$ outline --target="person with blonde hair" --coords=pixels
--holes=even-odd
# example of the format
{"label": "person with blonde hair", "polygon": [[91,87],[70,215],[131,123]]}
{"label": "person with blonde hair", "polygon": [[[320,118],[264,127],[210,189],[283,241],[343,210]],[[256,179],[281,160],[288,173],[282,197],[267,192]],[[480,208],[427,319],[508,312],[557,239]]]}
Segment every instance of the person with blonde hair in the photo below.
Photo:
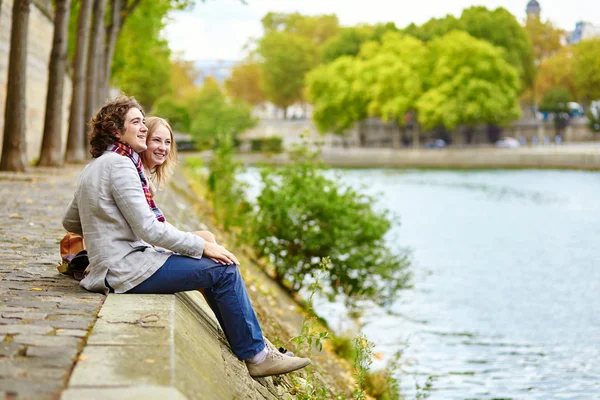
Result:
{"label": "person with blonde hair", "polygon": [[[158,190],[164,189],[173,174],[178,163],[178,155],[173,130],[168,121],[162,118],[153,116],[146,119],[146,126],[148,130],[146,141],[147,149],[140,154],[146,175],[149,179],[150,190],[154,196]],[[210,232],[205,230],[191,232],[209,242],[216,243],[215,235]]]}
{"label": "person with blonde hair", "polygon": [[171,178],[178,163],[178,154],[173,131],[170,125],[165,119],[157,117],[150,117],[146,119],[146,125],[148,132],[146,141],[147,149],[140,154],[145,170],[146,174],[150,179],[152,183],[151,189],[155,192],[165,187],[169,179]]}

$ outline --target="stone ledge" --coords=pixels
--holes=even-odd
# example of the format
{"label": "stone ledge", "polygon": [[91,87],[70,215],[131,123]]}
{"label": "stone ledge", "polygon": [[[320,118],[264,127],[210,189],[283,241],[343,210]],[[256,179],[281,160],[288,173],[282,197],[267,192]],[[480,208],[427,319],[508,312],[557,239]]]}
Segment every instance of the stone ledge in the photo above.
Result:
{"label": "stone ledge", "polygon": [[187,292],[175,295],[126,295],[110,294],[105,301],[89,339],[75,367],[67,388],[62,395],[62,399],[98,398],[199,399],[203,398],[218,399],[230,399],[234,397],[230,389],[233,384],[225,371],[216,319],[199,292]]}

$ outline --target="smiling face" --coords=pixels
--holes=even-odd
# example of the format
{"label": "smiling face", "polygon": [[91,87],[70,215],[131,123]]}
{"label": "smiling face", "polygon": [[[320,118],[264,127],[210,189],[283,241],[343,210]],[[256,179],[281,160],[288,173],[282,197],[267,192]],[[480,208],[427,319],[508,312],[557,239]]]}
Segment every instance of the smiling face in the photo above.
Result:
{"label": "smiling face", "polygon": [[144,163],[147,168],[151,170],[158,166],[162,165],[166,161],[171,149],[172,139],[170,131],[166,126],[159,124],[152,132],[147,143],[147,148],[144,152]]}
{"label": "smiling face", "polygon": [[120,141],[131,146],[136,153],[144,152],[147,148],[146,141],[147,129],[145,125],[145,117],[139,109],[134,107],[135,108],[130,108],[125,116],[124,131],[119,137]]}

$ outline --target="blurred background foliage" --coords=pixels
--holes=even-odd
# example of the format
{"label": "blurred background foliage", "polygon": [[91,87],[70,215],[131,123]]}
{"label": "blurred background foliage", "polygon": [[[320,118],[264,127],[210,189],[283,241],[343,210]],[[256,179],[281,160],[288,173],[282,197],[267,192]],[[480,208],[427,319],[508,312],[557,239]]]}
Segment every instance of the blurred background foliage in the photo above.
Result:
{"label": "blurred background foliage", "polygon": [[[340,133],[368,117],[377,117],[403,126],[416,120],[423,129],[440,128],[451,130],[461,125],[469,127],[482,123],[503,126],[520,117],[520,110],[528,107],[535,109],[554,88],[566,88],[569,100],[586,104],[600,97],[600,39],[585,40],[575,45],[565,45],[561,39],[566,33],[549,22],[532,16],[521,22],[504,8],[468,7],[458,16],[449,15],[399,29],[393,22],[342,27],[336,15],[308,15],[269,12],[262,18],[263,32],[261,37],[249,40],[247,57],[234,67],[223,86],[211,80],[202,81],[193,63],[179,60],[161,35],[171,11],[188,7],[196,2],[189,0],[127,0],[137,5],[124,21],[112,65],[111,86],[133,95],[150,111],[169,119],[177,131],[188,133],[204,148],[214,145],[216,136],[225,132],[234,136],[257,123],[252,117],[252,107],[268,102],[283,110],[285,118],[290,105],[312,106],[312,117],[319,130]],[[74,0],[71,7],[70,31],[74,33],[80,1]],[[69,56],[73,54],[75,34],[69,36]]]}

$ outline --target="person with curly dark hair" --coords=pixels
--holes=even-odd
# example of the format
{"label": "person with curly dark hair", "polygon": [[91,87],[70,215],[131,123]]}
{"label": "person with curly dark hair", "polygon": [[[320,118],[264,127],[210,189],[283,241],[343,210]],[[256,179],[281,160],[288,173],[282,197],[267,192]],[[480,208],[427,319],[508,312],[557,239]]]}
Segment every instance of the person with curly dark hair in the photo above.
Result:
{"label": "person with curly dark hair", "polygon": [[[221,245],[208,241],[190,232],[183,232],[169,224],[153,199],[139,154],[146,149],[147,130],[143,108],[131,97],[122,96],[104,105],[91,121],[92,130],[90,141],[93,160],[82,170],[73,198],[64,214],[62,223],[66,230],[84,236],[89,257],[89,272],[79,283],[87,290],[106,293],[170,294],[183,291],[203,289],[210,305],[217,317],[236,356],[245,361],[251,376],[256,377],[284,374],[304,367],[311,362],[306,358],[284,356],[267,340],[263,338],[262,331],[240,275],[237,258]],[[156,251],[154,245],[169,250],[173,252]]]}

